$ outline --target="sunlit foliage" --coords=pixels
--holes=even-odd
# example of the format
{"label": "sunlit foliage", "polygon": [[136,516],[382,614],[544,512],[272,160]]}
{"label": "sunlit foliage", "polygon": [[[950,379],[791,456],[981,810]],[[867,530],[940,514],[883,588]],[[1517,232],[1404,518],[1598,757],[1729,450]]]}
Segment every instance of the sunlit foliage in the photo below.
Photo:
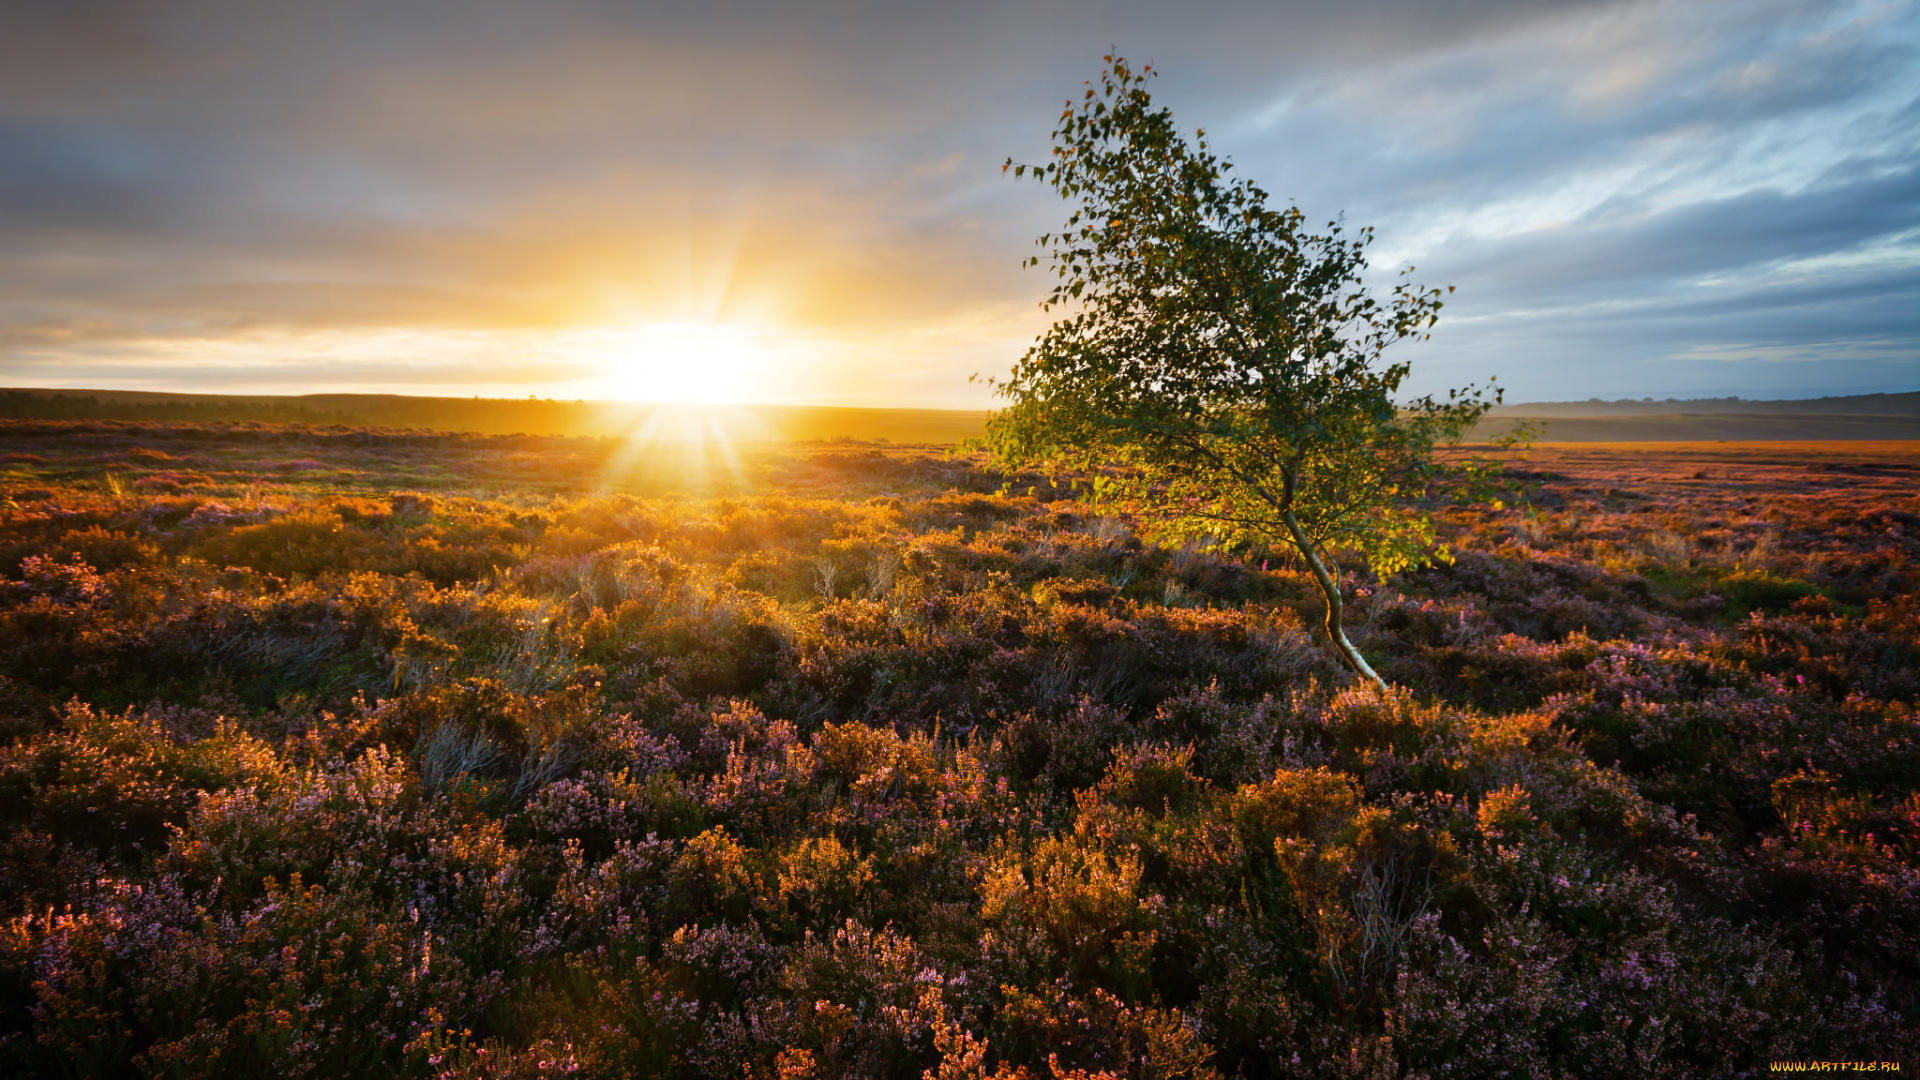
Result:
{"label": "sunlit foliage", "polygon": [[[550,493],[591,446],[529,443],[524,474],[469,453],[470,444],[268,428],[237,441],[205,428],[106,427],[54,436],[30,425],[0,432],[0,1074],[27,1076],[1173,1077],[1415,1075],[1736,1076],[1774,1059],[1920,1053],[1920,520],[1911,461],[1897,454],[1535,452],[1524,505],[1438,515],[1455,562],[1394,578],[1355,577],[1354,633],[1395,689],[1358,685],[1309,635],[1315,586],[1259,547],[1235,555],[1154,543],[1040,480],[918,450],[822,447],[756,461],[724,490]],[[163,492],[145,481],[184,466],[202,477]]]}
{"label": "sunlit foliage", "polygon": [[1145,89],[1152,72],[1111,56],[1105,71],[1062,115],[1047,164],[1007,166],[1044,182],[1075,207],[1061,233],[1039,237],[1058,282],[1042,306],[1065,312],[995,388],[1008,405],[989,419],[986,443],[1013,465],[1088,476],[1094,491],[1152,523],[1161,537],[1290,546],[1324,592],[1328,642],[1357,673],[1385,686],[1345,633],[1337,557],[1355,556],[1385,576],[1422,564],[1435,553],[1437,538],[1419,505],[1446,471],[1435,447],[1455,444],[1499,400],[1474,390],[1398,401],[1411,365],[1382,353],[1397,342],[1422,336],[1438,317],[1442,292],[1401,282],[1382,300],[1363,281],[1370,230],[1348,240],[1338,221],[1313,234],[1299,208],[1273,209],[1259,186],[1227,175],[1233,165],[1212,155],[1201,132],[1191,145]]}

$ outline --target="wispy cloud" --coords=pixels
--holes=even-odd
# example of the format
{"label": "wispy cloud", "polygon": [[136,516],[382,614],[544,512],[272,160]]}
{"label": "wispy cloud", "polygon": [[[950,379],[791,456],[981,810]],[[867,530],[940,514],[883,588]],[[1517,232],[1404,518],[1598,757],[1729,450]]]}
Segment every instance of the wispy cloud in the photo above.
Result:
{"label": "wispy cloud", "polygon": [[1045,322],[1033,306],[1046,282],[1016,266],[1064,209],[1039,188],[1007,183],[997,162],[1041,157],[1056,109],[1111,45],[1166,72],[1155,93],[1277,196],[1378,229],[1377,261],[1460,287],[1415,370],[1435,387],[1496,372],[1523,397],[1885,387],[1913,380],[1920,333],[1920,19],[1912,2],[1720,2],[1224,4],[1177,12],[1147,2],[917,6],[873,3],[698,5],[567,3],[197,3],[19,4],[0,9],[0,382],[161,386],[444,386],[461,370],[474,387],[578,389],[592,380],[580,342],[625,327],[697,320],[779,331],[807,345],[804,378],[766,381],[764,393],[878,403],[984,403],[967,374],[1004,369]]}

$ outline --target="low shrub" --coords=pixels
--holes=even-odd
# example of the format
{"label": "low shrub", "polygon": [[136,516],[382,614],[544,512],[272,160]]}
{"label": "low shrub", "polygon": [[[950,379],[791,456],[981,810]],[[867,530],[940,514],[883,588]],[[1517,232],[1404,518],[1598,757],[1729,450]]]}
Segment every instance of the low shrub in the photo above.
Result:
{"label": "low shrub", "polygon": [[615,476],[608,447],[323,429],[98,424],[0,438],[15,484],[0,513],[0,1073],[20,1076],[256,1075],[1075,1078],[1105,1077],[1750,1075],[1769,1060],[1920,1055],[1920,646],[1912,490],[1863,471],[1843,491],[1732,453],[1726,487],[1649,468],[1638,492],[1575,452],[1528,474],[1525,502],[1437,513],[1456,560],[1388,581],[1350,577],[1352,635],[1395,686],[1356,687],[1315,637],[1316,591],[1274,552],[1159,547],[1035,478],[1003,478],[965,455],[833,448],[756,459],[719,486],[642,495],[557,493],[541,476]]}

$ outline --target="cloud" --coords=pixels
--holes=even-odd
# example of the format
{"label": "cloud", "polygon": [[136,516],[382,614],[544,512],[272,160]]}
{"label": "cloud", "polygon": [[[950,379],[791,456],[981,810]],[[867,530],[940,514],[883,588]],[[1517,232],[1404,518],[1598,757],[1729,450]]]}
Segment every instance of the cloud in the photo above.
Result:
{"label": "cloud", "polygon": [[[1821,344],[1822,367],[1805,366],[1788,386],[1779,369],[1752,375],[1783,393],[1822,392],[1826,386],[1916,378],[1920,301],[1919,124],[1912,7],[1865,4],[1739,5],[1621,4],[1438,50],[1396,64],[1304,81],[1265,106],[1249,107],[1233,133],[1244,169],[1291,180],[1283,189],[1319,217],[1335,204],[1380,227],[1379,263],[1419,265],[1422,278],[1458,285],[1420,379],[1431,386],[1497,368],[1529,396],[1583,397],[1597,391],[1664,391],[1661,384],[1749,378],[1736,362],[1717,362],[1711,371],[1673,359],[1751,353],[1752,359]],[[1295,145],[1315,147],[1310,169],[1279,152]],[[1889,341],[1868,359],[1852,342]]]}
{"label": "cloud", "polygon": [[1795,345],[1762,345],[1733,343],[1704,346],[1676,354],[1675,360],[1698,360],[1742,364],[1753,361],[1769,363],[1829,363],[1853,360],[1888,361],[1916,363],[1910,344],[1896,339],[1817,342]]}
{"label": "cloud", "polygon": [[[243,3],[238,0],[27,0],[0,8],[0,381],[37,381],[59,363],[78,381],[234,379],[237,367],[191,366],[184,343],[250,356],[247,379],[316,386],[390,377],[283,348],[292,339],[397,343],[409,331],[458,354],[472,334],[518,345],[588,327],[700,318],[781,327],[843,357],[844,375],[816,371],[818,395],[931,404],[978,400],[965,375],[1007,366],[1044,323],[1033,307],[1047,282],[1017,264],[1066,208],[1040,188],[1007,182],[997,162],[1042,157],[1057,108],[1111,46],[1166,71],[1154,92],[1267,188],[1322,219],[1341,211],[1380,228],[1379,261],[1462,287],[1421,367],[1422,379],[1509,369],[1537,395],[1583,397],[1610,378],[1647,378],[1646,393],[1695,362],[1728,378],[1801,367],[1765,359],[1819,342],[1841,343],[1805,381],[1880,378],[1920,344],[1914,230],[1920,84],[1912,3],[1508,2],[1225,3],[1176,12],[1148,2],[949,5],[605,2]],[[476,351],[505,386],[547,367],[516,367]],[[1553,335],[1579,335],[1559,363],[1541,359]]]}

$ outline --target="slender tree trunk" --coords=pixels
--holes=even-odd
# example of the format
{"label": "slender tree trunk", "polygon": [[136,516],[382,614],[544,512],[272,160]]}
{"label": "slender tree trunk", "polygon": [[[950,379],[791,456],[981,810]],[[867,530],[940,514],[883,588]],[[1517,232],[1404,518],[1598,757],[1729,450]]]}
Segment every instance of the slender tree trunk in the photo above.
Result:
{"label": "slender tree trunk", "polygon": [[1326,601],[1325,629],[1330,643],[1346,664],[1362,677],[1384,690],[1386,684],[1344,634],[1343,619],[1344,602],[1339,584],[1328,571],[1301,527],[1291,507],[1297,475],[1289,471],[1286,475],[1281,512],[1290,538],[1307,563],[1322,591]]}

